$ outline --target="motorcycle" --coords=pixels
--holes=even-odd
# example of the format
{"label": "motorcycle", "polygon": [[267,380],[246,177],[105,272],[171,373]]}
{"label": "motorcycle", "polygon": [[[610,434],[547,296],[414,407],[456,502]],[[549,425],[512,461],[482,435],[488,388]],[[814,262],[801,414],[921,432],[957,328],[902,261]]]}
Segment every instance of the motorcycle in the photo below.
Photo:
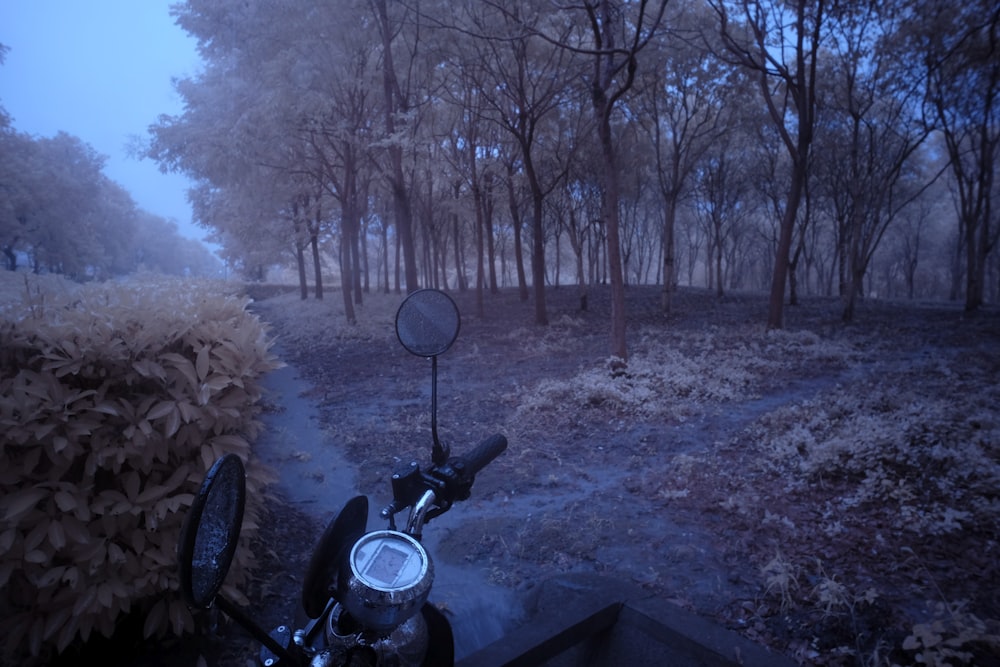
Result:
{"label": "motorcycle", "polygon": [[[282,625],[267,633],[238,606],[219,594],[236,550],[245,504],[245,471],[240,457],[229,453],[212,465],[188,512],[177,549],[181,592],[189,606],[198,610],[216,607],[246,629],[260,643],[259,662],[264,667],[403,667],[454,665],[454,640],[450,623],[440,610],[428,601],[434,578],[434,564],[422,541],[423,526],[469,496],[477,474],[508,447],[505,436],[498,434],[486,439],[466,455],[452,455],[437,434],[437,359],[452,346],[460,330],[460,314],[453,300],[443,292],[427,288],[410,294],[400,305],[394,322],[399,343],[412,354],[431,360],[431,460],[427,466],[413,462],[391,476],[392,500],[379,514],[389,527],[367,532],[368,497],[355,495],[329,523],[311,555],[303,583],[302,607],[308,622],[299,630]],[[397,529],[396,515],[408,510],[405,525]]]}

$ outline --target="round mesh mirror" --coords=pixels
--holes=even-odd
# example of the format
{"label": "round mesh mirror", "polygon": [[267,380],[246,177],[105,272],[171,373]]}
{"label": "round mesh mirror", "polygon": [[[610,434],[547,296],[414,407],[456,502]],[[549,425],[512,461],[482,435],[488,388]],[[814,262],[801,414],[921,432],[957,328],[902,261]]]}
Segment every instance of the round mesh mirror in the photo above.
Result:
{"label": "round mesh mirror", "polygon": [[396,333],[401,344],[412,354],[423,357],[435,357],[447,351],[457,338],[460,326],[460,317],[458,309],[453,300],[446,293],[433,289],[423,289],[414,292],[407,297],[400,306],[396,315]]}
{"label": "round mesh mirror", "polygon": [[242,460],[234,454],[227,454],[215,462],[209,471],[187,515],[178,546],[181,591],[188,603],[199,608],[206,608],[212,603],[222,585],[235,553],[244,513],[246,489],[246,476]]}

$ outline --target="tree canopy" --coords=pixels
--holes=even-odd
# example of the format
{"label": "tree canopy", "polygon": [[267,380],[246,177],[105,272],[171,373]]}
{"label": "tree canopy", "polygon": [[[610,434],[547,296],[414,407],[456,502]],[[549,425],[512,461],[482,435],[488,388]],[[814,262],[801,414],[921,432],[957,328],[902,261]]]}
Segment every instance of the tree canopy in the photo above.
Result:
{"label": "tree canopy", "polygon": [[[271,262],[297,264],[304,299],[310,272],[317,298],[326,279],[338,282],[349,314],[372,284],[385,290],[436,286],[483,291],[510,284],[534,302],[536,323],[547,323],[544,286],[575,282],[585,305],[587,286],[609,282],[613,288],[612,354],[625,358],[623,291],[628,283],[663,284],[665,312],[678,284],[770,291],[769,327],[783,327],[785,305],[803,293],[841,295],[848,320],[858,298],[888,295],[939,297],[967,292],[967,309],[1000,295],[992,169],[996,162],[995,7],[950,13],[938,0],[881,3],[757,0],[588,0],[570,5],[519,0],[345,0],[335,3],[306,0],[187,0],[173,7],[177,23],[197,40],[205,67],[197,76],[176,82],[186,110],[152,125],[147,153],[164,167],[196,178],[196,214],[248,275],[259,275]],[[954,213],[936,203],[955,200]]]}
{"label": "tree canopy", "polygon": [[201,243],[182,237],[175,223],[140,209],[127,191],[104,174],[105,158],[78,137],[61,132],[52,137],[35,137],[16,130],[6,112],[0,106],[0,249],[5,270],[27,268],[35,272],[60,273],[77,280],[101,280],[141,270],[147,270],[177,275],[214,275],[221,269],[220,264]]}

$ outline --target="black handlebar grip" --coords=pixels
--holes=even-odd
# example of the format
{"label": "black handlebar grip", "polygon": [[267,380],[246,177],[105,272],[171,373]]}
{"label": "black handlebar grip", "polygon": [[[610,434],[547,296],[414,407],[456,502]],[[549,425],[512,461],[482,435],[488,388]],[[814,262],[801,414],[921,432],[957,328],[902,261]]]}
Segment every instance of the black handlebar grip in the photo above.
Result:
{"label": "black handlebar grip", "polygon": [[494,459],[506,450],[508,444],[506,437],[500,434],[495,434],[482,442],[472,451],[462,457],[468,474],[474,476]]}

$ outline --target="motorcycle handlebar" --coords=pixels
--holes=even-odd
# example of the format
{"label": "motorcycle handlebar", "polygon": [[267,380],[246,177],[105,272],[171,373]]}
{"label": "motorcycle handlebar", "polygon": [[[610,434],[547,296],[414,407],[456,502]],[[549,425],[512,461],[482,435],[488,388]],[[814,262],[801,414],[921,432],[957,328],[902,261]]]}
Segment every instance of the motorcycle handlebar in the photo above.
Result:
{"label": "motorcycle handlebar", "polygon": [[[381,513],[381,517],[392,520],[393,515],[408,507],[413,508],[407,531],[418,535],[423,523],[447,511],[455,501],[462,501],[469,498],[476,475],[507,448],[507,438],[498,433],[483,441],[467,454],[451,456],[443,465],[436,465],[424,471],[414,462],[405,471],[393,475],[393,500]],[[426,492],[432,492],[431,500],[436,506],[430,509],[425,506],[417,512],[417,505],[423,503]],[[415,511],[417,517],[416,521],[412,520]]]}
{"label": "motorcycle handlebar", "polygon": [[507,449],[507,438],[501,434],[496,434],[481,442],[475,449],[463,456],[459,457],[464,463],[467,474],[474,476],[497,457]]}

